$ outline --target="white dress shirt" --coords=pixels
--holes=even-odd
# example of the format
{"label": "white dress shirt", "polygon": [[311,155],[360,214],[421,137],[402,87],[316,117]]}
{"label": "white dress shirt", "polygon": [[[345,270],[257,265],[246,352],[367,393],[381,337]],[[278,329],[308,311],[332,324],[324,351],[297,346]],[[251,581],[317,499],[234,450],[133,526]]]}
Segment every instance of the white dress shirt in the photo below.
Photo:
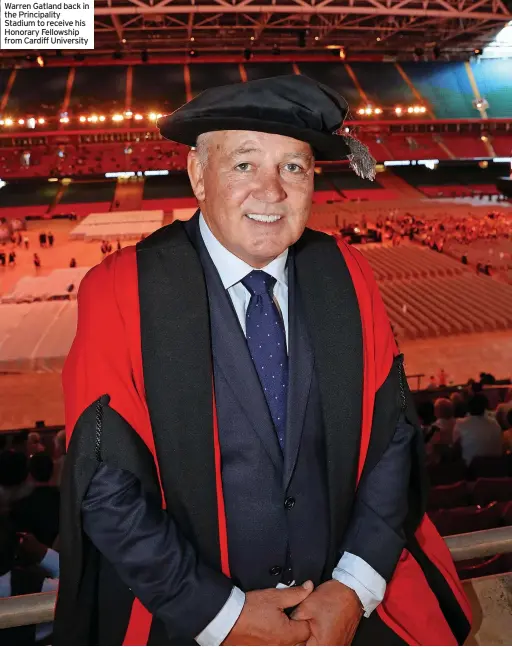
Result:
{"label": "white dress shirt", "polygon": [[[242,329],[245,335],[246,330],[245,319],[251,295],[241,282],[244,277],[255,269],[237,257],[224,247],[215,237],[201,214],[199,221],[200,232],[208,252],[231,299]],[[345,552],[333,572],[333,578],[353,589],[361,601],[366,617],[379,605],[385,595],[386,581],[373,568],[358,556]],[[195,638],[200,645],[220,645],[232,629],[238,618],[245,602],[245,594],[237,587],[233,587],[231,594],[224,606],[208,626]],[[288,255],[288,248],[265,267],[261,269],[276,279],[273,296],[277,302],[282,314],[288,346],[288,279],[286,267]]]}

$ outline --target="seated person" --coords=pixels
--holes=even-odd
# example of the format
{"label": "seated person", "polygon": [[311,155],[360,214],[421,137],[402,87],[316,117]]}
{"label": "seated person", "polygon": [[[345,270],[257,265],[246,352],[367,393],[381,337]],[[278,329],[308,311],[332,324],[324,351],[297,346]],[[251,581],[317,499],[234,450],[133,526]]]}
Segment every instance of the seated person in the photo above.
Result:
{"label": "seated person", "polygon": [[0,453],[0,514],[7,514],[11,508],[18,500],[27,496],[31,492],[32,488],[27,478],[28,474],[28,465],[26,455],[22,452],[6,450]]}
{"label": "seated person", "polygon": [[503,452],[503,433],[500,426],[495,419],[487,415],[488,399],[481,393],[477,393],[470,400],[468,404],[468,416],[458,420],[455,425],[453,435],[454,441],[459,441],[464,462],[469,465],[476,456],[500,456]]}
{"label": "seated person", "polygon": [[[16,533],[15,528],[7,517],[2,517],[0,521],[0,598],[57,590],[59,573],[59,556],[57,552],[43,545],[30,535]],[[35,625],[9,628],[0,630],[0,644],[10,645],[48,644],[53,630],[53,626],[51,622]]]}
{"label": "seated person", "polygon": [[58,488],[50,484],[52,479],[53,471],[53,460],[48,454],[42,452],[32,455],[29,461],[29,479],[33,487],[32,492],[24,498],[17,501],[11,508],[11,516],[18,531],[31,532],[43,545],[52,546],[59,532],[60,493]]}

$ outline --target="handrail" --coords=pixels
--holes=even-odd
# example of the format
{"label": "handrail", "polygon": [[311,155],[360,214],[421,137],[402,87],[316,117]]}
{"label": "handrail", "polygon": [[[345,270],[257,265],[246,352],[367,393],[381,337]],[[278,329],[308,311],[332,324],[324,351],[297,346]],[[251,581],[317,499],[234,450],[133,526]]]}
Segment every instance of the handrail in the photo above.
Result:
{"label": "handrail", "polygon": [[[56,591],[12,597],[0,599],[0,629],[53,621],[56,598]],[[512,527],[499,528],[446,537],[444,538],[455,562],[467,559],[490,556],[499,553],[512,553]]]}

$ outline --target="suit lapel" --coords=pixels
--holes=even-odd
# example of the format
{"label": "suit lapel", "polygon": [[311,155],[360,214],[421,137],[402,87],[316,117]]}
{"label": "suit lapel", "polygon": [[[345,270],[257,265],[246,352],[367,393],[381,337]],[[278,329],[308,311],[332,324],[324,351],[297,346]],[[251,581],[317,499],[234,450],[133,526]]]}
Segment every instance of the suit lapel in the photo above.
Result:
{"label": "suit lapel", "polygon": [[355,490],[361,428],[363,384],[363,351],[361,321],[356,292],[346,264],[333,239],[317,232],[307,229],[296,245],[296,271],[315,359],[315,368],[318,378],[321,397],[326,439],[328,481],[331,523],[330,568],[338,551],[353,501]]}
{"label": "suit lapel", "polygon": [[216,365],[220,370],[239,405],[243,410],[254,431],[259,437],[269,456],[277,469],[282,470],[283,458],[265,397],[235,310],[201,237],[197,220],[195,219],[184,225],[198,253],[205,272],[209,298],[213,341],[213,352]]}
{"label": "suit lapel", "polygon": [[177,222],[159,230],[137,245],[137,256],[141,325],[141,342],[146,398],[154,436],[159,467],[167,506],[185,534],[194,544],[199,553],[214,567],[221,569],[217,509],[213,428],[212,369],[210,335],[206,287],[199,258],[188,238],[182,223]]}
{"label": "suit lapel", "polygon": [[312,379],[314,359],[304,317],[296,275],[293,249],[290,249],[288,260],[288,291],[289,299],[288,312],[289,342],[288,346],[289,364],[289,376],[286,435],[284,485],[285,491],[290,482],[297,459],[304,424],[305,414]]}

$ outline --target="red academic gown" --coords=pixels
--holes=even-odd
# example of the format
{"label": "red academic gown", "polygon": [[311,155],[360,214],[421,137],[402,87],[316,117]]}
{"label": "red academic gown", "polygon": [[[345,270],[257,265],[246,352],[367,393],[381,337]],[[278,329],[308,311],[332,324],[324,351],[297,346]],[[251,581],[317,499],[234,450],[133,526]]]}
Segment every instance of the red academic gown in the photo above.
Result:
{"label": "red academic gown", "polygon": [[[105,392],[110,395],[110,404],[136,431],[153,456],[158,470],[158,460],[147,401],[141,349],[140,305],[137,254],[136,247],[128,247],[108,257],[83,280],[79,293],[79,310],[77,334],[63,372],[66,406],[66,429],[69,437],[84,409]],[[386,312],[370,267],[359,251],[339,241],[339,252],[343,257],[353,282],[361,319],[363,346],[363,377],[362,418],[358,464],[358,479],[362,473],[371,439],[375,395],[387,376],[398,352]],[[456,645],[465,638],[456,637],[417,559],[406,548],[402,554],[393,577],[387,588],[384,600],[377,610],[380,617],[397,635],[410,645]],[[469,627],[471,612],[448,549],[426,513],[418,526],[415,535],[420,554],[436,567],[436,576],[451,593]],[[213,423],[211,433],[215,474],[217,531],[220,554],[219,564],[224,574],[229,577],[229,554],[222,486],[220,452],[214,396],[211,396]],[[123,644],[128,645],[147,645],[152,615],[135,599]]]}

